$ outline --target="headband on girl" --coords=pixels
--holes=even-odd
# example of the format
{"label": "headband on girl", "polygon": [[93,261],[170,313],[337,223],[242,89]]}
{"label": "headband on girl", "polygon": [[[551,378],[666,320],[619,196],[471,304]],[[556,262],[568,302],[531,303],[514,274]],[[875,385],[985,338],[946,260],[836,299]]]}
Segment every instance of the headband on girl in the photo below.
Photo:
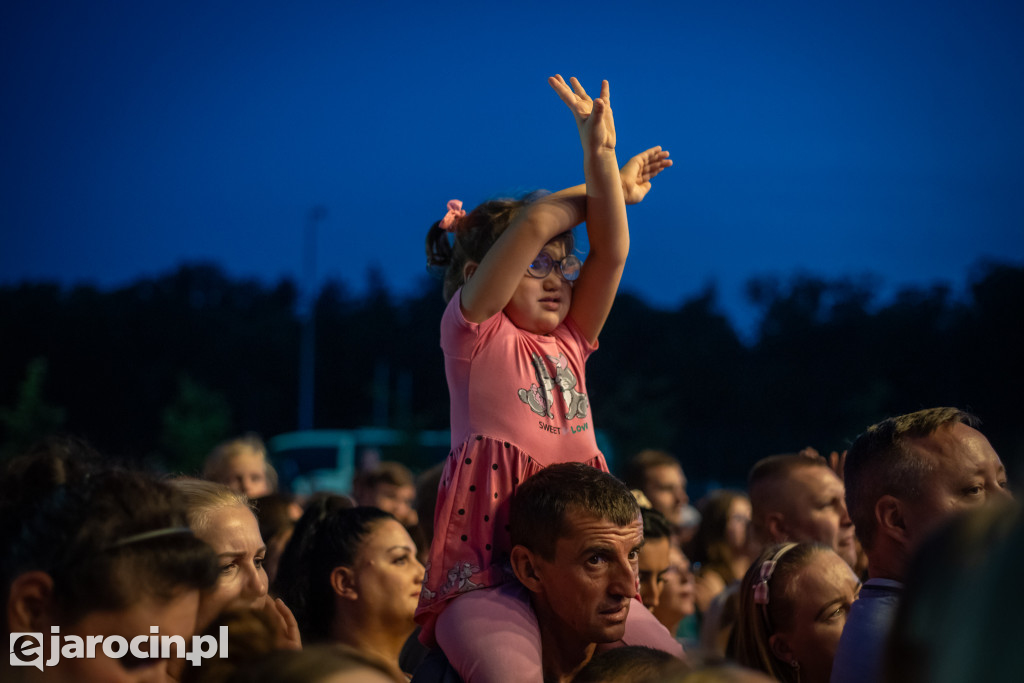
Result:
{"label": "headband on girl", "polygon": [[758,580],[754,586],[754,602],[760,606],[766,622],[770,626],[766,608],[769,603],[769,582],[771,579],[778,561],[790,550],[795,547],[798,543],[788,543],[780,548],[771,559],[764,562],[760,569],[760,575]]}
{"label": "headband on girl", "polygon": [[462,209],[462,200],[453,199],[448,201],[447,206],[447,212],[443,218],[439,221],[439,227],[448,232],[452,232],[454,227],[455,220],[466,215],[466,211]]}

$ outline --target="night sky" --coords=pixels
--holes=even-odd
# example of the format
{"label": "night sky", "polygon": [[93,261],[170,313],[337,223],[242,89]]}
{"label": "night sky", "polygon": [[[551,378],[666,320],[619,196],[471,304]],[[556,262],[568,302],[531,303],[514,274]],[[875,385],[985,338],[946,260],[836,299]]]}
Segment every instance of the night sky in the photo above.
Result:
{"label": "night sky", "polygon": [[231,276],[302,280],[302,234],[313,206],[328,210],[319,226],[318,279],[340,278],[354,295],[363,291],[369,266],[379,266],[393,291],[410,293],[424,275],[423,237],[451,197],[472,206],[496,194],[581,183],[581,152],[572,116],[545,82],[554,73],[577,76],[592,93],[606,77],[610,82],[620,161],[658,143],[675,159],[643,204],[630,209],[632,248],[622,286],[659,306],[675,306],[714,282],[724,311],[750,324],[741,285],[753,276],[802,272],[833,278],[873,275],[881,290],[946,281],[958,288],[984,258],[1024,265],[1024,4],[1018,1],[752,2],[427,3],[387,2],[61,2],[14,0],[0,8],[0,174],[0,284],[45,280],[110,287],[169,272],[182,262],[218,262]]}

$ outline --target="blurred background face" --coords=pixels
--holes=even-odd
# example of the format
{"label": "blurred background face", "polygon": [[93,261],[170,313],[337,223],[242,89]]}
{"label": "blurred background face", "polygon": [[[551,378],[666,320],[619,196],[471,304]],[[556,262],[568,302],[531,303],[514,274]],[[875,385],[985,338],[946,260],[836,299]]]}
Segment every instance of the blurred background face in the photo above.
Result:
{"label": "blurred background face", "polygon": [[730,504],[726,526],[726,540],[730,548],[744,553],[747,549],[748,537],[748,531],[751,521],[751,505],[749,499],[741,496],[734,499]]}
{"label": "blurred background face", "polygon": [[681,467],[673,465],[659,465],[646,469],[646,483],[644,492],[654,508],[665,516],[671,524],[676,525],[681,524],[681,515],[683,508],[689,501],[686,491],[686,480]]}
{"label": "blurred background face", "polygon": [[199,631],[206,627],[225,606],[236,601],[253,608],[262,608],[266,599],[268,587],[268,578],[263,565],[266,551],[255,516],[248,508],[240,505],[233,505],[217,509],[211,514],[206,528],[197,533],[198,537],[212,547],[217,554],[219,570],[218,580],[215,587],[203,595],[199,612]]}
{"label": "blurred background face", "polygon": [[696,611],[695,600],[695,585],[694,578],[689,561],[679,548],[673,545],[669,550],[669,569],[665,576],[665,580],[658,604],[652,611],[657,619],[674,634],[683,618],[692,614]]}
{"label": "blurred background face", "polygon": [[408,527],[414,526],[418,520],[415,508],[415,489],[413,485],[398,486],[387,483],[380,483],[373,490],[365,504],[374,506],[391,514],[403,524]]}
{"label": "blurred background face", "polygon": [[250,448],[246,449],[236,455],[227,463],[224,476],[221,482],[237,492],[243,493],[250,498],[255,498],[272,493],[266,474],[266,460],[263,454]]}

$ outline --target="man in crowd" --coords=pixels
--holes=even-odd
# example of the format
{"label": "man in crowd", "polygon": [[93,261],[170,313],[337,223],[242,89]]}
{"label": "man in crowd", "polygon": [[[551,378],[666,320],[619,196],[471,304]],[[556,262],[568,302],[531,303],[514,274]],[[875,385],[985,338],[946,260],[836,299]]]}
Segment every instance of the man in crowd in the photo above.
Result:
{"label": "man in crowd", "polygon": [[644,539],[639,507],[627,488],[612,476],[582,464],[570,463],[549,466],[523,483],[515,495],[510,512],[513,571],[528,593],[540,627],[545,680],[568,680],[589,661],[598,645],[624,641],[627,617],[630,621],[630,634],[643,638],[651,646],[655,629],[665,649],[679,656],[683,651],[663,626],[635,600],[638,555]]}
{"label": "man in crowd", "polygon": [[831,547],[852,567],[856,567],[857,553],[853,524],[847,510],[844,485],[823,458],[794,453],[771,456],[758,461],[751,470],[748,479],[748,489],[751,501],[753,530],[757,541],[763,545],[787,542],[817,542]]}
{"label": "man in crowd", "polygon": [[849,615],[834,660],[831,683],[879,681],[885,643],[900,600],[909,559],[927,534],[956,513],[996,499],[1009,498],[1005,468],[987,439],[977,429],[978,419],[956,408],[934,408],[884,420],[872,426],[855,441],[847,455],[844,470],[849,510],[868,559],[868,577]]}
{"label": "man in crowd", "polygon": [[652,507],[663,515],[676,530],[682,527],[691,527],[695,529],[695,511],[689,504],[689,498],[686,490],[687,480],[678,460],[670,454],[664,451],[647,449],[637,453],[627,464],[623,473],[623,480],[630,489],[641,491],[650,502]]}

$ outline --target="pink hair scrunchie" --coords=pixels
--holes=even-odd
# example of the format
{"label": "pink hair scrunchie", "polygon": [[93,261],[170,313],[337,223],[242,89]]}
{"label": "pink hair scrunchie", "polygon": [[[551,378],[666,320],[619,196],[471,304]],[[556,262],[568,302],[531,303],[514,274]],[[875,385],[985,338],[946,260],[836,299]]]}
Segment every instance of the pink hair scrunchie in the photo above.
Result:
{"label": "pink hair scrunchie", "polygon": [[466,211],[462,209],[462,202],[456,199],[448,200],[447,207],[447,212],[443,218],[439,221],[439,227],[448,232],[452,232],[454,227],[455,220],[466,215]]}

